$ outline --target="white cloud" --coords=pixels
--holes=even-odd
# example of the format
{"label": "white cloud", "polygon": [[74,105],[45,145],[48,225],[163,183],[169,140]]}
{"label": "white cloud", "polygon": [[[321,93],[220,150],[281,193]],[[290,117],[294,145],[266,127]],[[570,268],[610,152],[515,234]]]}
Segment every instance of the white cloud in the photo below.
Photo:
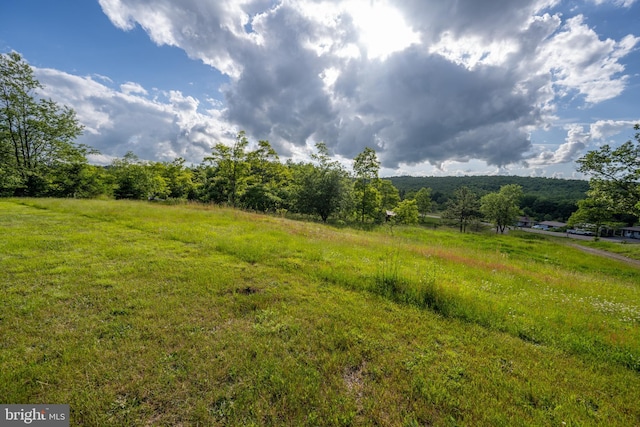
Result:
{"label": "white cloud", "polygon": [[595,31],[586,25],[582,14],[567,20],[562,30],[541,47],[540,52],[541,57],[547,58],[545,65],[554,74],[554,84],[560,87],[559,95],[565,95],[575,91],[584,96],[587,103],[596,103],[616,97],[623,91],[626,85],[627,76],[621,74],[626,69],[618,60],[629,54],[640,39],[629,34],[619,42],[611,39],[600,40]]}
{"label": "white cloud", "polygon": [[180,47],[192,58],[200,60],[231,76],[237,76],[241,69],[240,64],[232,59],[231,53],[236,45],[254,39],[245,32],[244,26],[248,23],[250,14],[256,7],[260,10],[269,4],[269,0],[257,0],[204,2],[197,0],[183,0],[179,3],[166,0],[154,1],[152,8],[146,1],[108,0],[99,0],[102,9],[114,25],[126,31],[131,30],[138,24],[145,30],[156,44]]}
{"label": "white cloud", "polygon": [[590,132],[594,140],[598,140],[604,142],[608,142],[608,139],[621,133],[630,131],[636,123],[640,123],[640,119],[632,121],[626,120],[600,120],[590,125]]}
{"label": "white cloud", "polygon": [[81,77],[50,69],[36,69],[36,75],[45,86],[43,95],[74,108],[80,121],[85,127],[85,134],[78,140],[99,150],[102,154],[91,159],[101,164],[114,157],[122,156],[128,151],[133,151],[142,159],[169,161],[177,157],[182,157],[191,162],[200,163],[204,157],[210,153],[210,148],[218,141],[225,142],[233,138],[238,131],[222,119],[220,110],[211,109],[205,113],[198,112],[198,101],[177,91],[166,93],[155,93],[153,99],[147,98],[147,90],[137,83],[126,83],[120,91],[109,87],[95,81],[90,77]]}
{"label": "white cloud", "polygon": [[128,82],[121,85],[120,88],[121,91],[126,94],[137,93],[145,95],[149,93],[139,84],[134,82]]}
{"label": "white cloud", "polygon": [[564,143],[559,146],[554,150],[545,149],[541,149],[536,155],[531,157],[527,162],[530,166],[544,166],[571,163],[575,161],[589,150],[594,149],[603,144],[613,142],[611,138],[624,133],[632,129],[634,124],[640,122],[640,118],[634,121],[624,120],[599,120],[588,125],[582,124],[570,124],[565,126],[567,133]]}
{"label": "white cloud", "polygon": [[610,3],[617,6],[628,8],[632,6],[636,1],[637,0],[591,0],[594,4],[599,5]]}
{"label": "white cloud", "polygon": [[[324,140],[335,155],[351,158],[366,146],[375,147],[388,170],[412,169],[416,165],[438,166],[463,163],[499,168],[526,161],[539,168],[571,162],[591,143],[618,125],[595,122],[589,130],[571,125],[561,146],[542,149],[531,144],[530,132],[552,126],[562,102],[572,102],[585,108],[619,96],[630,82],[624,62],[640,40],[632,34],[616,40],[600,36],[582,15],[564,16],[554,9],[560,0],[497,0],[492,2],[423,0],[281,0],[222,0],[217,2],[154,0],[152,8],[147,0],[99,0],[102,9],[116,27],[126,31],[139,25],[156,44],[175,46],[231,77],[229,83],[221,89],[226,105],[202,113],[202,100],[176,92],[158,93],[132,81],[116,90],[88,78],[39,71],[58,87],[47,89],[73,106],[102,150],[122,155],[125,147],[142,151],[137,154],[163,159],[177,154],[199,162],[216,138],[228,137],[234,129],[244,129],[259,139],[269,139],[283,157],[297,154],[313,141]],[[633,1],[615,0],[613,4],[629,8]]]}

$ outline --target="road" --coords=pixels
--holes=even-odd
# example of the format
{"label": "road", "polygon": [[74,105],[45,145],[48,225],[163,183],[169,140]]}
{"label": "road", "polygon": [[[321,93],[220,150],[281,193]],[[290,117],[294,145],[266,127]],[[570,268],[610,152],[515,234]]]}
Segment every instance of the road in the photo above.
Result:
{"label": "road", "polygon": [[[518,228],[518,230],[528,232],[548,235],[558,237],[563,237],[580,240],[592,240],[595,238],[593,236],[589,236],[573,234],[547,231],[529,228]],[[640,239],[636,239],[617,237],[601,237],[600,240],[605,241],[616,243],[621,243],[623,242],[633,244],[640,244]]]}
{"label": "road", "polygon": [[[618,260],[634,266],[640,269],[640,261],[614,253],[581,245],[580,244],[567,242],[569,246],[576,248],[585,252],[612,259]],[[565,237],[569,239],[584,240],[592,240],[594,236],[587,236],[555,232],[525,228],[520,228],[519,230],[533,233],[542,234],[558,237]],[[601,237],[600,240],[609,242],[620,243],[624,242],[634,244],[640,244],[640,239],[626,239],[618,237]]]}

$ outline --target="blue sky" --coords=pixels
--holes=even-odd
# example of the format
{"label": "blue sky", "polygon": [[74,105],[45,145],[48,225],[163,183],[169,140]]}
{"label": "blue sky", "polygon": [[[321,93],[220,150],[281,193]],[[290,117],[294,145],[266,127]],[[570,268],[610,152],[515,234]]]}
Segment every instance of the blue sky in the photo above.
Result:
{"label": "blue sky", "polygon": [[633,123],[640,122],[640,2],[633,0],[512,0],[443,2],[436,0],[244,0],[240,1],[164,0],[4,0],[0,5],[0,52],[17,51],[32,65],[45,88],[42,94],[75,109],[86,130],[80,140],[102,152],[91,160],[102,164],[131,150],[143,159],[165,161],[180,156],[195,164],[201,162],[215,143],[231,141],[239,130],[246,130],[251,140],[268,139],[283,159],[306,160],[315,143],[324,140],[334,156],[346,164],[367,146],[374,148],[383,164],[382,175],[446,175],[507,174],[575,178],[575,159],[605,143],[618,144],[633,137]]}

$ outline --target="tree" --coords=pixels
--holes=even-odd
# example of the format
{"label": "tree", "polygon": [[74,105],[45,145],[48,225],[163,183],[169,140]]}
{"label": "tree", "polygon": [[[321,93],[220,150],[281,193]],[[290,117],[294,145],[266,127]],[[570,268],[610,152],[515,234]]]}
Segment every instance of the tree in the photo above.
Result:
{"label": "tree", "polygon": [[416,200],[404,200],[399,202],[394,211],[396,215],[394,219],[396,222],[404,224],[416,224],[419,219],[419,212]]}
{"label": "tree", "polygon": [[373,149],[366,147],[363,152],[357,155],[354,160],[353,168],[356,180],[355,184],[356,196],[358,200],[359,209],[361,218],[361,222],[365,222],[365,215],[373,216],[378,207],[377,198],[377,194],[373,191],[372,184],[377,183],[380,166],[376,153]]}
{"label": "tree", "polygon": [[258,147],[253,151],[248,153],[247,160],[249,164],[252,181],[259,182],[264,184],[279,180],[282,172],[281,164],[277,153],[267,140],[260,140],[258,143]]}
{"label": "tree", "polygon": [[219,203],[226,202],[235,207],[246,188],[249,169],[246,150],[249,143],[245,131],[240,131],[237,136],[235,141],[231,147],[221,143],[215,144],[212,150],[212,155],[203,159],[211,163],[215,169],[213,176],[213,182],[208,183],[214,191],[210,191],[211,200]]}
{"label": "tree", "polygon": [[170,162],[161,162],[153,163],[152,168],[155,172],[155,174],[160,176],[166,182],[166,196],[170,198],[179,199],[183,199],[194,198],[195,190],[195,185],[193,181],[193,171],[185,166],[185,159],[179,157]]}
{"label": "tree", "polygon": [[289,169],[279,161],[279,157],[268,141],[262,140],[258,142],[257,149],[248,153],[247,158],[249,166],[249,170],[247,182],[247,188],[241,198],[242,205],[246,208],[262,212],[275,211],[287,207],[289,196],[289,190],[291,179],[291,174]]}
{"label": "tree", "polygon": [[301,213],[319,215],[323,222],[327,221],[329,217],[339,209],[342,203],[347,183],[347,173],[339,163],[330,159],[327,147],[324,143],[316,143],[317,153],[311,156],[317,164],[310,163],[299,165],[294,168],[295,173],[294,177],[296,188],[296,208]]}
{"label": "tree", "polygon": [[610,206],[618,213],[628,213],[640,216],[640,123],[633,126],[636,132],[634,136],[635,142],[630,140],[615,149],[608,145],[604,145],[600,149],[589,152],[577,161],[579,165],[578,171],[586,174],[591,175],[589,193],[591,198],[595,198]]}
{"label": "tree", "polygon": [[81,134],[82,129],[73,110],[65,106],[60,107],[53,100],[38,98],[36,91],[44,87],[35,77],[32,68],[16,53],[0,54],[0,172],[2,192],[11,192],[19,196],[33,196],[46,195],[52,184],[60,175],[55,174],[56,169],[72,164],[86,164],[87,146],[74,144],[74,140]]}
{"label": "tree", "polygon": [[600,236],[602,226],[613,218],[613,212],[610,205],[601,199],[589,197],[578,202],[578,210],[571,215],[568,221],[568,225],[572,227],[578,225],[584,227],[593,227],[594,231],[595,231],[594,240],[598,240]]}
{"label": "tree", "polygon": [[509,184],[501,187],[499,191],[495,193],[490,193],[482,197],[480,210],[487,220],[492,221],[496,228],[496,232],[504,233],[504,230],[510,225],[514,224],[518,216],[521,212],[519,206],[519,202],[523,194],[521,186],[516,184]]}
{"label": "tree", "polygon": [[49,197],[61,197],[90,198],[102,195],[112,196],[112,187],[110,183],[109,175],[105,168],[85,163],[68,163],[61,164],[52,171],[52,178],[45,195]]}
{"label": "tree", "polygon": [[389,179],[379,179],[377,185],[377,189],[380,195],[380,207],[383,211],[395,209],[400,201],[400,196],[398,190]]}
{"label": "tree", "polygon": [[453,220],[459,227],[461,232],[465,232],[468,225],[479,215],[478,208],[478,203],[477,196],[468,187],[464,186],[455,190],[453,199],[449,200],[447,203],[447,207],[442,217]]}
{"label": "tree", "polygon": [[431,210],[432,203],[431,198],[431,189],[423,187],[415,194],[415,200],[417,204],[417,208],[420,216],[424,218]]}
{"label": "tree", "polygon": [[113,160],[112,164],[109,170],[114,178],[115,189],[114,190],[114,196],[118,199],[150,199],[156,197],[167,197],[167,186],[165,181],[152,164],[142,161],[132,152],[127,152],[123,158]]}

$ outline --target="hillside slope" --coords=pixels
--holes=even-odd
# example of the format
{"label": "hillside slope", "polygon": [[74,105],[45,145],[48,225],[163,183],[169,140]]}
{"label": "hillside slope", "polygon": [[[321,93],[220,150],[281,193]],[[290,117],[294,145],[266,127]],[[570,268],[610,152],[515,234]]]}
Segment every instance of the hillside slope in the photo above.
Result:
{"label": "hillside slope", "polygon": [[640,421],[640,291],[638,270],[530,235],[488,236],[399,227],[360,232],[212,207],[156,205],[138,202],[47,200],[0,200],[0,291],[0,395],[6,403],[70,403],[73,425],[480,425],[638,425]]}

